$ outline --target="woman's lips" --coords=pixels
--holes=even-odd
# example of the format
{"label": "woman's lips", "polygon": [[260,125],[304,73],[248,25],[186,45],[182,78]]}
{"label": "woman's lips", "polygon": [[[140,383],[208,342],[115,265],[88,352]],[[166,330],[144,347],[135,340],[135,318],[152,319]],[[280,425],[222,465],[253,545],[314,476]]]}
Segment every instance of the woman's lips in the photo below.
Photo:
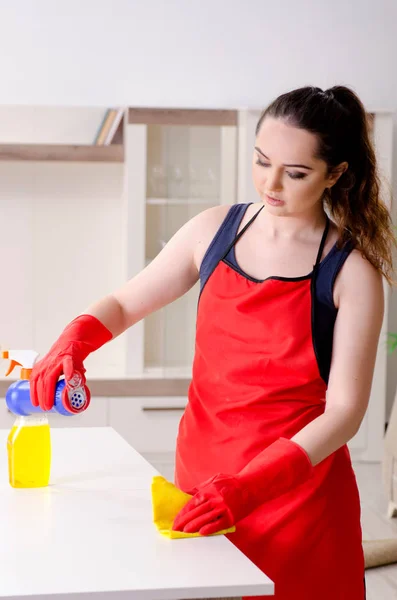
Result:
{"label": "woman's lips", "polygon": [[285,204],[285,202],[281,200],[274,198],[265,194],[266,201],[270,204],[274,206],[281,206]]}

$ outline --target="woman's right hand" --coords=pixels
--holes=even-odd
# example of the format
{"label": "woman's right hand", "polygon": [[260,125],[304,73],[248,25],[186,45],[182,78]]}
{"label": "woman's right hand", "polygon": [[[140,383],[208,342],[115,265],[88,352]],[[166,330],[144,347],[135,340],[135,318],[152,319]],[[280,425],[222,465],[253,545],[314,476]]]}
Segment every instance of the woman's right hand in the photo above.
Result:
{"label": "woman's right hand", "polygon": [[51,409],[54,405],[55,389],[60,376],[64,374],[66,382],[72,379],[73,375],[77,372],[81,375],[83,386],[86,382],[84,374],[85,370],[83,362],[89,354],[99,348],[112,338],[112,334],[97,318],[90,315],[80,315],[68,325],[46,355],[33,367],[30,379],[30,392],[32,404],[46,411]]}
{"label": "woman's right hand", "polygon": [[82,380],[82,385],[86,385],[85,370],[82,360],[73,351],[73,345],[67,349],[58,351],[55,344],[51,349],[41,360],[37,362],[32,371],[30,378],[30,389],[31,401],[34,406],[40,406],[41,409],[46,411],[52,409],[54,402],[56,385],[60,377],[64,375],[66,381],[71,380],[75,372],[80,373]]}

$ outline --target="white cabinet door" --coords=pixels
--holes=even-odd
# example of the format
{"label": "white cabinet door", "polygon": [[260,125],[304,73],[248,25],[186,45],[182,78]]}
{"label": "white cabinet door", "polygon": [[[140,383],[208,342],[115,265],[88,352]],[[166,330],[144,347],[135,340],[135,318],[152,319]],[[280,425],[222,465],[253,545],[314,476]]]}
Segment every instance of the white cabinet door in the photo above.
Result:
{"label": "white cabinet door", "polygon": [[[236,111],[172,111],[131,109],[124,129],[125,149],[124,232],[126,277],[130,278],[145,268],[156,256],[182,226],[199,213],[218,204],[233,204],[236,199],[236,174],[237,144]],[[148,373],[156,377],[190,376],[194,350],[195,321],[199,289],[197,285],[185,295],[147,317],[126,332],[126,353],[125,368],[126,374],[137,376]]]}
{"label": "white cabinet door", "polygon": [[174,453],[179,424],[187,401],[187,397],[115,397],[109,399],[109,425],[115,429],[123,438],[139,452],[144,454],[149,453]]}

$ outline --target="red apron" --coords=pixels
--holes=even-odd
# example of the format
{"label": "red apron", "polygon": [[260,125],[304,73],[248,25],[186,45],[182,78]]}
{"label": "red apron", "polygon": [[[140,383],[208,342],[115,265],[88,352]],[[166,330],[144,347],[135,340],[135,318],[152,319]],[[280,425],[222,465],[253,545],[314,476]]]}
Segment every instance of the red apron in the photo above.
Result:
{"label": "red apron", "polygon": [[[324,412],[327,386],[320,374],[313,345],[312,330],[312,298],[314,278],[320,261],[329,225],[328,220],[314,268],[310,275],[296,278],[271,277],[262,282],[253,281],[224,262],[228,249],[211,274],[200,295],[197,318],[195,355],[188,404],[180,424],[177,443],[175,483],[186,492],[218,472],[236,474],[260,452],[281,436],[291,438],[307,424]],[[360,499],[348,449],[345,445],[316,466],[313,479],[262,506],[237,524],[237,531],[227,537],[275,583],[275,599],[280,600],[363,600],[365,596],[364,564],[360,518]],[[259,212],[232,242],[235,244]]]}

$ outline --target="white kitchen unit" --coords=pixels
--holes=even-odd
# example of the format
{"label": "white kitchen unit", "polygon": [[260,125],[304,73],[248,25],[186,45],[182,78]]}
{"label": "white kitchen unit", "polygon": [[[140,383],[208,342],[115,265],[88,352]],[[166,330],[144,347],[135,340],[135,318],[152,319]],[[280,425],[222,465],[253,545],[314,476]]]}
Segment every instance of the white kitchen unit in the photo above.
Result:
{"label": "white kitchen unit", "polygon": [[0,543],[1,564],[0,597],[9,600],[39,599],[43,600],[97,598],[101,600],[168,600],[274,595],[274,583],[224,536],[171,540],[161,536],[153,524],[150,487],[155,470],[111,428],[80,428],[56,429],[52,431],[52,466],[50,484],[47,488],[27,489],[12,489],[7,481],[6,430],[0,430],[0,509],[3,516]]}
{"label": "white kitchen unit", "polygon": [[[173,235],[191,218],[206,209],[224,203],[232,205],[236,200],[237,134],[237,111],[230,111],[129,109],[124,130],[125,158],[125,216],[124,220],[125,238],[126,277],[130,278],[141,271],[161,250]],[[126,374],[135,376],[145,374],[163,377],[190,376],[194,349],[195,319],[199,287],[197,283],[193,289],[176,301],[152,314],[126,332]]]}

